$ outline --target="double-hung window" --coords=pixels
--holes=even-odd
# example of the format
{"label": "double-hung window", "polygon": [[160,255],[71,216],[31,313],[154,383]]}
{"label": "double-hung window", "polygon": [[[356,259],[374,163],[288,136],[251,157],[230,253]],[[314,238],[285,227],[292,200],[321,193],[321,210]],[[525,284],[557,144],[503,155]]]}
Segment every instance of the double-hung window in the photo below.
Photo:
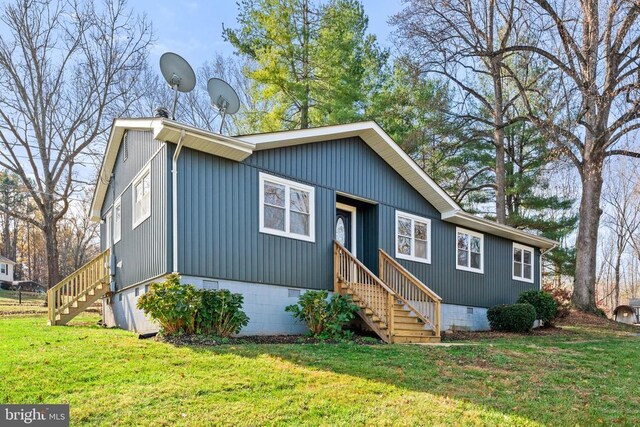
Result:
{"label": "double-hung window", "polygon": [[7,275],[8,273],[8,264],[4,263],[0,263],[0,274]]}
{"label": "double-hung window", "polygon": [[122,211],[121,199],[120,197],[114,202],[113,215],[113,235],[114,243],[120,242],[121,238]]}
{"label": "double-hung window", "polygon": [[259,177],[260,193],[260,205],[259,224],[260,232],[313,242],[315,241],[315,221],[314,188],[312,187],[278,177],[260,173]]}
{"label": "double-hung window", "polygon": [[515,243],[513,243],[513,279],[523,281],[534,283],[534,266],[533,264],[534,252],[533,248]]}
{"label": "double-hung window", "polygon": [[396,211],[396,258],[404,259],[426,263],[431,263],[431,223],[429,219],[424,218],[398,211]]}
{"label": "double-hung window", "polygon": [[475,232],[459,228],[456,228],[456,234],[457,238],[456,245],[456,265],[457,269],[481,273],[483,273],[483,235]]}
{"label": "double-hung window", "polygon": [[133,198],[132,202],[133,208],[132,220],[133,220],[132,228],[135,228],[145,220],[151,216],[151,172],[149,166],[139,174],[139,175],[134,181],[132,187],[132,192]]}

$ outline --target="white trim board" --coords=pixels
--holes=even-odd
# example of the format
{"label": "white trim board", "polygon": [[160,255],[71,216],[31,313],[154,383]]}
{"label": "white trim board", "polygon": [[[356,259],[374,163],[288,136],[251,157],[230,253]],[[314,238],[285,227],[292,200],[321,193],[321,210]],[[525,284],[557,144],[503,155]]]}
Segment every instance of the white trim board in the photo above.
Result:
{"label": "white trim board", "polygon": [[[351,251],[353,255],[357,258],[357,207],[353,206],[347,204],[336,202],[336,209],[340,209],[351,213],[351,240],[352,244]],[[333,226],[334,232],[334,240],[335,236],[336,220],[334,215],[334,222]]]}
{"label": "white trim board", "polygon": [[[484,263],[485,259],[484,252],[485,254],[484,245],[484,235],[480,233],[470,230],[458,227],[456,227],[455,244],[455,261],[456,269],[458,270],[471,272],[479,274],[484,274]],[[475,237],[480,239],[480,267],[479,269],[471,267],[471,251],[470,240],[469,238],[468,259],[468,266],[460,266],[458,263],[458,245],[457,241],[459,233],[466,234],[470,237]]]}
{"label": "white trim board", "polygon": [[[316,210],[315,201],[315,188],[295,181],[268,174],[263,172],[259,172],[259,203],[258,207],[259,213],[259,232],[263,233],[315,243],[315,214]],[[269,182],[280,185],[285,186],[285,200],[283,208],[285,212],[284,225],[286,230],[280,230],[267,227],[264,224],[264,208],[265,204],[264,195],[264,188],[265,182]],[[290,231],[290,216],[291,212],[290,203],[290,189],[303,191],[309,194],[309,236],[295,233]]]}

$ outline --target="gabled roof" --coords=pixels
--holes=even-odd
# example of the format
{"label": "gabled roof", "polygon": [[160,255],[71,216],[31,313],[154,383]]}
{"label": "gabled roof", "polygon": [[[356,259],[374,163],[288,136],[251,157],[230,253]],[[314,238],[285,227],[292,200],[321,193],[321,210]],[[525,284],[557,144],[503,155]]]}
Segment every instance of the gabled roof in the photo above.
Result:
{"label": "gabled roof", "polygon": [[256,151],[352,137],[359,137],[375,152],[403,177],[412,187],[440,212],[443,220],[465,227],[488,233],[547,250],[558,245],[557,242],[530,233],[474,216],[466,212],[441,188],[391,139],[378,124],[372,121],[305,129],[238,136],[234,137],[224,136],[170,120],[161,118],[145,119],[118,119],[114,121],[100,173],[91,207],[92,218],[99,219],[101,206],[106,193],[108,178],[112,171],[124,131],[131,129],[152,131],[155,139],[176,144],[182,132],[185,132],[184,146],[237,161],[242,161]]}
{"label": "gabled roof", "polygon": [[185,134],[183,143],[185,147],[238,161],[242,161],[252,154],[254,145],[235,138],[217,134],[164,118],[139,118],[134,119],[114,119],[92,201],[90,210],[91,218],[97,222],[100,218],[100,209],[104,200],[108,186],[109,178],[114,167],[119,148],[126,130],[133,130],[152,131],[154,139],[177,144],[183,130]]}
{"label": "gabled roof", "polygon": [[0,263],[6,263],[14,265],[17,263],[13,261],[12,260],[1,255],[0,256]]}
{"label": "gabled roof", "polygon": [[352,137],[359,137],[392,167],[430,203],[440,212],[443,220],[465,227],[488,233],[540,248],[547,249],[557,246],[558,242],[517,229],[475,216],[466,212],[406,154],[376,122],[369,121],[350,124],[328,126],[315,128],[239,136],[242,140],[255,144],[256,151],[302,144]]}

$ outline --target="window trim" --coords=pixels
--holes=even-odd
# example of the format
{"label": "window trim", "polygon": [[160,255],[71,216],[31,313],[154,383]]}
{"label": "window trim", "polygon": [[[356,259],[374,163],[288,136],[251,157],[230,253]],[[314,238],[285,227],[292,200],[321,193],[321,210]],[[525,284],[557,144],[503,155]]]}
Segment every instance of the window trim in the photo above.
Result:
{"label": "window trim", "polygon": [[[473,231],[459,227],[456,227],[455,242],[454,246],[455,254],[455,264],[457,270],[466,271],[480,274],[484,274],[484,234]],[[458,256],[457,237],[459,233],[461,233],[480,238],[480,269],[472,268],[470,265],[471,261],[471,257],[468,258],[469,266],[460,266],[458,263]],[[471,252],[469,248],[469,255]]]}
{"label": "window trim", "polygon": [[[535,251],[533,247],[528,246],[513,242],[511,257],[512,269],[512,279],[518,281],[530,283],[534,283],[535,273]],[[521,277],[515,275],[515,267],[514,252],[516,248],[522,251],[527,251],[531,252],[531,280],[523,276]],[[521,271],[524,275],[524,268],[521,269]],[[524,262],[521,262],[522,266],[524,267]],[[522,255],[522,259],[525,257]]]}
{"label": "window trim", "polygon": [[0,263],[0,274],[6,275],[8,276],[9,274],[8,263]]}
{"label": "window trim", "polygon": [[[152,197],[153,189],[151,173],[151,165],[149,164],[138,173],[131,183],[131,198],[132,202],[131,209],[132,226],[132,230],[136,228],[145,221],[151,216],[152,204]],[[135,218],[136,205],[135,194],[135,189],[136,185],[144,179],[148,175],[149,175],[149,209],[148,214],[140,218]]]}
{"label": "window trim", "polygon": [[[431,264],[431,220],[427,218],[397,210],[395,212],[395,258],[402,259],[427,264]],[[411,248],[412,254],[410,255],[403,254],[398,251],[398,221],[399,217],[410,219],[412,223],[412,234],[411,238],[412,244]],[[427,258],[422,258],[415,256],[415,243],[414,245],[415,238],[414,236],[415,232],[414,227],[415,221],[421,222],[427,224]]]}
{"label": "window trim", "polygon": [[[261,233],[285,237],[315,243],[315,188],[301,183],[265,173],[260,171],[259,176],[259,232]],[[264,185],[266,181],[285,186],[285,231],[265,227],[264,223]],[[290,225],[290,208],[289,204],[290,192],[291,188],[309,193],[309,236],[293,233],[289,231]]]}
{"label": "window trim", "polygon": [[107,212],[106,211],[105,218],[105,233],[106,237],[105,244],[105,249],[110,249],[113,243],[113,232],[112,228],[113,224],[112,218],[113,210],[111,206]]}
{"label": "window trim", "polygon": [[[113,234],[113,242],[114,244],[118,243],[121,239],[122,235],[122,206],[121,197],[118,197],[114,203],[112,212],[113,212],[112,218],[113,218],[112,222]],[[116,227],[116,217],[115,213],[117,208],[120,208],[120,219],[119,223]]]}

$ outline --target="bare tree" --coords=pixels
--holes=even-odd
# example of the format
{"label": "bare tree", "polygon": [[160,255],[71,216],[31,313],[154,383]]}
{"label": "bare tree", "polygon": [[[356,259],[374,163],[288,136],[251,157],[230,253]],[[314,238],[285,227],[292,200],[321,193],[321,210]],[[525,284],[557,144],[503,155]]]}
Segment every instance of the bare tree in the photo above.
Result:
{"label": "bare tree", "polygon": [[[251,125],[251,121],[248,116],[253,112],[262,109],[268,108],[268,104],[257,104],[251,94],[251,82],[243,75],[243,69],[251,66],[251,62],[247,60],[240,60],[217,53],[213,59],[204,63],[197,70],[197,86],[193,91],[185,95],[180,99],[176,108],[176,120],[204,129],[215,132],[220,132],[221,117],[218,110],[211,106],[210,98],[207,92],[207,83],[210,78],[214,77],[222,79],[229,83],[239,95],[241,107],[236,115],[226,116],[222,131],[228,134],[248,133],[255,130]],[[160,75],[157,67],[153,64],[147,64],[138,83],[139,91],[142,95],[133,103],[129,107],[125,114],[146,117],[151,116],[157,107],[169,107],[172,103],[172,94],[167,84]]]}
{"label": "bare tree", "polygon": [[[400,39],[408,41],[407,53],[423,72],[441,76],[459,88],[460,116],[484,128],[482,136],[495,146],[495,202],[496,220],[500,223],[506,223],[505,127],[523,119],[516,114],[510,114],[519,95],[518,90],[509,90],[504,75],[504,64],[510,61],[514,54],[503,50],[510,45],[510,39],[520,37],[523,17],[513,1],[479,0],[408,0],[406,8],[391,20],[397,26]],[[526,63],[522,63],[519,71],[523,77],[528,73]]]}
{"label": "bare tree", "polygon": [[608,179],[605,184],[603,193],[604,209],[603,223],[607,228],[610,234],[610,243],[603,252],[603,259],[611,269],[612,275],[611,292],[612,306],[614,307],[620,304],[620,296],[622,276],[623,259],[634,237],[640,228],[640,195],[638,191],[637,168],[629,162],[621,162],[613,165],[609,168]]}
{"label": "bare tree", "polygon": [[[102,140],[112,118],[124,110],[134,96],[136,77],[147,59],[147,49],[151,40],[151,29],[146,19],[133,16],[127,8],[125,0],[108,0],[98,6],[92,2],[56,0],[50,1],[19,0],[5,6],[1,18],[3,36],[0,40],[0,85],[13,90],[3,91],[0,101],[0,166],[18,175],[41,215],[39,220],[29,217],[19,218],[42,230],[46,248],[49,287],[60,278],[57,227],[69,207],[69,199],[83,184],[78,182],[80,168],[94,145]],[[10,207],[0,206],[1,211],[6,212]]]}
{"label": "bare tree", "polygon": [[[620,145],[640,127],[640,2],[636,0],[623,0],[566,2],[562,0],[528,0],[524,13],[529,17],[531,32],[539,35],[535,42],[516,40],[509,46],[494,53],[520,52],[524,56],[533,55],[546,63],[550,73],[555,75],[559,90],[557,97],[551,98],[538,96],[539,92],[520,80],[517,70],[505,63],[505,73],[517,83],[527,108],[526,115],[547,139],[554,141],[565,157],[571,160],[579,172],[582,186],[579,214],[580,219],[576,244],[577,250],[573,303],[581,309],[596,310],[595,290],[598,232],[602,211],[600,207],[603,183],[603,169],[606,157],[622,155],[640,157],[640,153]],[[562,100],[565,109],[564,114],[559,114],[558,100]]]}

